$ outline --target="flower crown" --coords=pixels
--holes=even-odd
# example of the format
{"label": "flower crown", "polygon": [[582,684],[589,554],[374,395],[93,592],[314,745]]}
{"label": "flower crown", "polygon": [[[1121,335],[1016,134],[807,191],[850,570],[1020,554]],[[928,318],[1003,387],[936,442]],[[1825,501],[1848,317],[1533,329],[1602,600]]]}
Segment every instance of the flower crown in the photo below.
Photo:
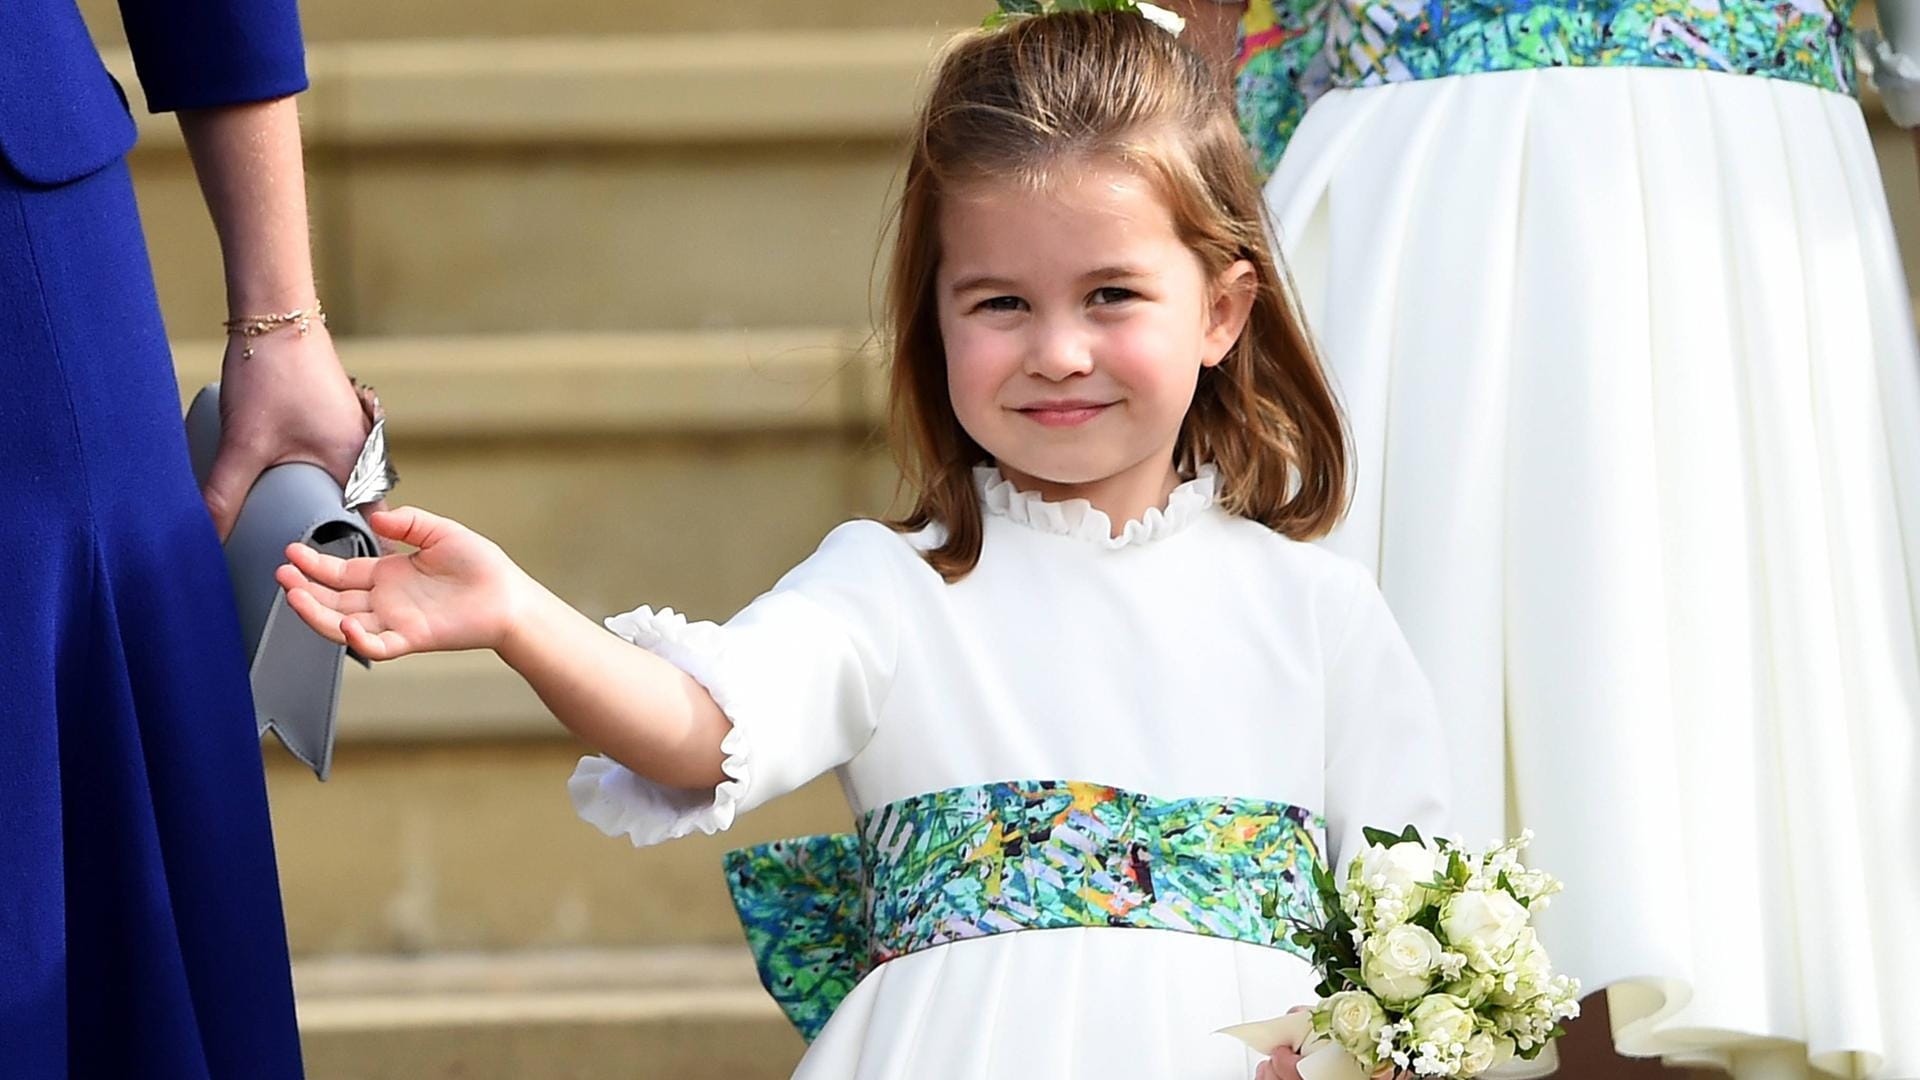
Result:
{"label": "flower crown", "polygon": [[998,27],[1018,18],[1072,11],[1102,12],[1106,11],[1135,13],[1177,37],[1185,27],[1185,20],[1175,12],[1159,6],[1139,0],[998,0],[998,10],[986,18],[984,25],[989,28]]}

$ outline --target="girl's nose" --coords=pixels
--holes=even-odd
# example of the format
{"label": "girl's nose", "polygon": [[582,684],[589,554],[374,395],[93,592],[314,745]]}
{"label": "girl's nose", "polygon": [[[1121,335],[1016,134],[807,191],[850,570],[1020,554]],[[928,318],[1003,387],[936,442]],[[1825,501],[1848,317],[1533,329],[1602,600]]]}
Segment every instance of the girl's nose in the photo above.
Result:
{"label": "girl's nose", "polygon": [[1089,373],[1093,367],[1093,353],[1091,338],[1079,328],[1067,325],[1051,324],[1038,326],[1026,352],[1024,368],[1028,374],[1054,381]]}

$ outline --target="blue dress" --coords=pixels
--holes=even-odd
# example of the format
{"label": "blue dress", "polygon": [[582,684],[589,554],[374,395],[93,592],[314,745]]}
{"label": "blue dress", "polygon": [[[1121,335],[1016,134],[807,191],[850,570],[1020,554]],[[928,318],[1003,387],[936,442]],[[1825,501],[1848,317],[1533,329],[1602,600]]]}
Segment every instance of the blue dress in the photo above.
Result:
{"label": "blue dress", "polygon": [[[0,566],[0,1072],[11,1080],[51,1078],[296,1078],[302,1071],[262,769],[236,615],[217,540],[190,473],[171,361],[124,157],[135,131],[123,98],[102,66],[71,0],[9,0],[0,6],[0,488],[11,528]],[[281,97],[306,85],[297,18],[292,0],[123,0],[123,13],[149,103],[156,111]]]}

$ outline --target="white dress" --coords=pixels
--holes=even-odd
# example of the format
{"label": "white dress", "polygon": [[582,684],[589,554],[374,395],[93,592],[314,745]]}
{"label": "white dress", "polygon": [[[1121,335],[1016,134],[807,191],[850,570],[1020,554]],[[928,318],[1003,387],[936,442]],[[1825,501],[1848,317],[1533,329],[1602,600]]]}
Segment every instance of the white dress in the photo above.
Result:
{"label": "white dress", "polygon": [[[836,528],[816,553],[722,627],[644,608],[608,621],[614,631],[681,666],[708,688],[734,725],[724,743],[726,780],[712,795],[663,790],[602,757],[584,759],[570,786],[583,818],[638,845],[727,828],[737,815],[836,769],[856,814],[914,795],[1009,779],[1082,779],[1168,798],[1232,795],[1290,803],[1324,815],[1334,860],[1355,850],[1362,825],[1418,824],[1431,835],[1443,821],[1445,769],[1430,694],[1372,581],[1357,565],[1216,508],[1211,471],[1178,487],[1167,504],[1110,539],[1110,521],[1083,501],[1050,504],[981,469],[986,525],[983,555],[974,573],[949,586],[920,558],[925,541],[864,521]],[[883,963],[856,986],[811,1046],[796,1075],[809,1078],[1124,1077],[1247,1080],[1256,1061],[1218,1028],[1312,1001],[1315,978],[1302,959],[1268,947],[1165,930],[1102,927],[1021,931],[936,946]]]}
{"label": "white dress", "polygon": [[1266,191],[1304,307],[1349,413],[1359,461],[1356,503],[1331,546],[1371,568],[1435,689],[1456,767],[1454,821],[1473,843],[1527,826],[1539,833],[1532,855],[1567,883],[1543,925],[1563,966],[1591,987],[1607,985],[1620,1050],[1760,1075],[1920,1077],[1920,740],[1920,363],[1889,215],[1860,108],[1850,96],[1798,82],[1715,71],[1603,67],[1502,71],[1332,91],[1310,107]]}

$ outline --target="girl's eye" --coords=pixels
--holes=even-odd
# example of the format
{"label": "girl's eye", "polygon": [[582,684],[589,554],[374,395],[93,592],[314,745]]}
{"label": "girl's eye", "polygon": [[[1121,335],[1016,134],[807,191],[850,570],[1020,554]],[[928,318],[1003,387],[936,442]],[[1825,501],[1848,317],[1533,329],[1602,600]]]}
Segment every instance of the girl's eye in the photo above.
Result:
{"label": "girl's eye", "polygon": [[1025,306],[1025,302],[1018,297],[1012,296],[996,296],[982,301],[976,306],[976,310],[998,312],[1010,312],[1022,310]]}
{"label": "girl's eye", "polygon": [[1109,305],[1135,298],[1139,295],[1132,290],[1121,287],[1110,286],[1096,289],[1089,298],[1095,305]]}

